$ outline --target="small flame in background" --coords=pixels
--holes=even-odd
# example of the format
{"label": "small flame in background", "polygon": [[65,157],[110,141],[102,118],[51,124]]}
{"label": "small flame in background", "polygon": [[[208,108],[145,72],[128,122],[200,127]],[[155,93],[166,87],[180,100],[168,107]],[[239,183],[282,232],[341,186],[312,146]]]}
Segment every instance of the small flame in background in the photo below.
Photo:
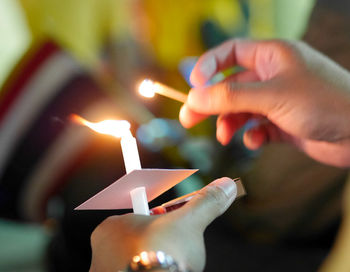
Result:
{"label": "small flame in background", "polygon": [[87,120],[78,115],[74,114],[71,114],[70,119],[75,122],[86,126],[98,133],[109,135],[119,138],[132,134],[130,132],[130,124],[128,121],[124,120],[102,120],[104,121],[94,123]]}
{"label": "small flame in background", "polygon": [[139,86],[138,90],[141,95],[145,97],[150,98],[154,97],[155,93],[155,87],[156,87],[153,81],[149,79],[144,79]]}

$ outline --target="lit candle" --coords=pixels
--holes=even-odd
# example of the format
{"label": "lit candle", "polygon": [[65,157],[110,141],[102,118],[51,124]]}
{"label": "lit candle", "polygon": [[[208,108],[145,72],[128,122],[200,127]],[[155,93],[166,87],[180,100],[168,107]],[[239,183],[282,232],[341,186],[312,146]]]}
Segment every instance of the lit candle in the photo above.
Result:
{"label": "lit candle", "polygon": [[[97,132],[113,136],[117,138],[121,138],[121,145],[125,168],[127,175],[134,170],[141,170],[141,165],[136,140],[133,136],[130,131],[130,123],[125,120],[106,120],[96,123],[90,122],[83,118],[77,115],[73,114],[71,116],[73,121],[77,122],[84,125]],[[149,210],[146,192],[145,187],[138,187],[129,192],[130,194],[133,206],[134,213],[140,214],[149,215]]]}
{"label": "lit candle", "polygon": [[187,95],[186,94],[159,82],[153,81],[149,79],[144,79],[139,86],[138,90],[141,95],[145,97],[151,98],[152,97],[157,93],[182,103],[185,103],[187,99]]}
{"label": "lit candle", "polygon": [[121,137],[121,145],[124,162],[127,174],[133,171],[133,170],[137,170],[141,169],[141,165],[137,146],[136,140],[132,135],[130,131],[129,129],[125,135]]}

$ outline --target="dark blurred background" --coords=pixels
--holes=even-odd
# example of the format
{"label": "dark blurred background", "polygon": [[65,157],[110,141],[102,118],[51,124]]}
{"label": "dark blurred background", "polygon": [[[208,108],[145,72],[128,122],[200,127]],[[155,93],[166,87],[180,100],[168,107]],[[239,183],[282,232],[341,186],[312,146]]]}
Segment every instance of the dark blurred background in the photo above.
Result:
{"label": "dark blurred background", "polygon": [[[279,0],[237,0],[167,1],[61,0],[0,0],[0,271],[87,271],[90,263],[90,234],[97,224],[109,215],[122,214],[129,211],[73,211],[75,207],[120,177],[125,174],[119,141],[113,138],[92,133],[87,128],[76,126],[69,121],[69,114],[76,113],[92,121],[110,118],[125,119],[131,122],[133,133],[137,138],[143,168],[199,168],[199,172],[152,202],[153,206],[200,188],[214,179],[222,176],[241,177],[248,193],[246,197],[236,201],[228,212],[213,223],[205,233],[208,256],[206,271],[315,271],[329,252],[341,220],[341,192],[348,176],[348,171],[320,164],[308,158],[292,147],[282,144],[271,144],[256,152],[245,150],[241,140],[243,128],[227,147],[220,146],[215,139],[215,118],[211,118],[189,130],[182,128],[177,119],[180,103],[158,96],[149,101],[136,94],[137,84],[146,77],[154,79],[186,92],[190,89],[189,76],[197,58],[208,49],[227,39],[235,37],[302,39],[350,69],[349,8],[347,1]],[[220,80],[234,71],[232,69],[216,76],[214,80]]]}

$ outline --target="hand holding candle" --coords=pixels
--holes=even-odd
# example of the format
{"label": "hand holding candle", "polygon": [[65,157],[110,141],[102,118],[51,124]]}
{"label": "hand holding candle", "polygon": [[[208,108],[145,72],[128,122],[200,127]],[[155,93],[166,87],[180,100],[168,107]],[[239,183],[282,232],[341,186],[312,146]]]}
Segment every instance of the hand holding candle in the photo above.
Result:
{"label": "hand holding candle", "polygon": [[[162,250],[176,260],[179,270],[168,270],[171,271],[203,271],[205,263],[205,247],[203,241],[203,233],[206,228],[214,219],[222,214],[231,204],[235,200],[236,190],[235,182],[228,178],[220,178],[202,189],[202,193],[190,201],[185,206],[170,213],[156,216],[143,217],[130,214],[119,216],[113,216],[108,218],[96,228],[91,238],[92,256],[92,262],[90,271],[116,271],[123,270],[136,252],[134,251],[143,250]],[[156,271],[163,271],[161,268]]]}

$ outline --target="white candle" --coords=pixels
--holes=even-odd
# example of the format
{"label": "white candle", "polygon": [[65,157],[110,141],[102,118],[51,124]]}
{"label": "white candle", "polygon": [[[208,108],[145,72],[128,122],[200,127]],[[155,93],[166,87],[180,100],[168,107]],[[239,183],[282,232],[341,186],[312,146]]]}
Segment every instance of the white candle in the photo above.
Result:
{"label": "white candle", "polygon": [[135,214],[148,215],[150,214],[147,197],[146,191],[145,187],[138,187],[130,191],[130,196],[132,201],[133,209],[133,210]]}
{"label": "white candle", "polygon": [[[129,129],[126,134],[122,136],[121,140],[121,144],[124,161],[126,172],[128,174],[134,170],[141,170],[141,165],[137,145],[136,140],[131,133]],[[146,191],[145,187],[138,187],[130,191],[130,195],[134,212],[135,214],[148,215],[150,214],[147,197]]]}
{"label": "white candle", "polygon": [[136,140],[132,135],[130,131],[129,130],[127,134],[121,138],[121,145],[125,168],[127,174],[133,171],[134,170],[139,170],[141,169],[141,165],[137,146]]}
{"label": "white candle", "polygon": [[[121,138],[121,145],[125,168],[127,174],[131,173],[134,170],[140,170],[141,166],[136,140],[132,135],[130,131],[130,123],[124,120],[106,120],[96,123],[92,123],[81,117],[77,115],[72,115],[71,118],[76,122],[83,124],[87,126],[93,130],[100,133],[115,136],[113,137]],[[133,207],[134,213],[146,215],[149,215],[149,209],[145,187],[137,187],[130,191],[130,195]]]}

